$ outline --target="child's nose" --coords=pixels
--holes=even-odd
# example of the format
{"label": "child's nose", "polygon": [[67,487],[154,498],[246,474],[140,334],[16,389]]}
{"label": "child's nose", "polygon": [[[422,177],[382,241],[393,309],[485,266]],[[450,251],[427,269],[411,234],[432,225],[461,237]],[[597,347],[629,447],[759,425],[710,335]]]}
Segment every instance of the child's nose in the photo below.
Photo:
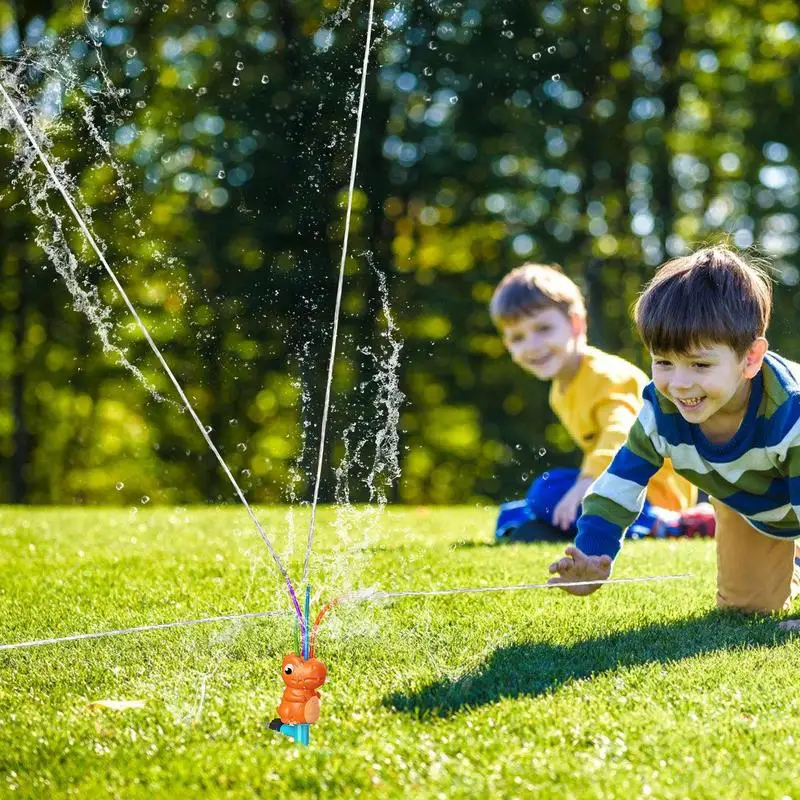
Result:
{"label": "child's nose", "polygon": [[690,372],[678,369],[674,371],[672,378],[672,386],[675,388],[681,388],[683,389],[688,388],[693,385],[693,379]]}

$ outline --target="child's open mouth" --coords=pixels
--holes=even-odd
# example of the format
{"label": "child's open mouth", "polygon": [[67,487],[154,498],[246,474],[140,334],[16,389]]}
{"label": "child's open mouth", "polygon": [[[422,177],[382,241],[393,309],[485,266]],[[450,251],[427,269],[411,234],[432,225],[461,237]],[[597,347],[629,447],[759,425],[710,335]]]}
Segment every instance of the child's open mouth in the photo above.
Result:
{"label": "child's open mouth", "polygon": [[685,398],[674,398],[675,401],[681,409],[692,412],[697,410],[701,405],[705,399],[704,395],[699,397]]}

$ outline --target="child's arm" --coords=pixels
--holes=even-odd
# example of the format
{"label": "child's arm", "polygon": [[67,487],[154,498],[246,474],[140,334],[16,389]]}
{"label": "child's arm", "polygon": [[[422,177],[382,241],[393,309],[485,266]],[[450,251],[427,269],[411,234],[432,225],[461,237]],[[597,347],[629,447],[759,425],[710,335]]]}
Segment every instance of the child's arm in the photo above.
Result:
{"label": "child's arm", "polygon": [[[611,560],[619,553],[625,530],[638,515],[644,503],[648,481],[661,467],[663,459],[645,430],[645,422],[652,428],[652,411],[646,404],[630,431],[626,443],[617,453],[608,469],[596,480],[583,503],[583,513],[578,520],[578,532],[574,548],[567,548],[567,558],[552,564],[549,570],[560,575],[551,583],[599,579],[604,570],[606,578],[610,571]],[[588,594],[600,587],[574,587],[565,590],[575,594]]]}
{"label": "child's arm", "polygon": [[615,454],[625,442],[629,432],[636,421],[637,409],[634,405],[637,395],[619,389],[601,400],[592,410],[600,433],[593,448],[586,453],[582,461],[580,474],[575,484],[564,496],[555,507],[553,513],[553,525],[567,531],[574,523],[580,507],[591,485],[609,466]]}
{"label": "child's arm", "polygon": [[584,456],[581,466],[581,475],[596,479],[608,468],[619,449],[626,443],[628,435],[636,421],[641,402],[638,395],[631,392],[615,391],[596,404],[592,410],[592,415],[600,432],[594,445]]}

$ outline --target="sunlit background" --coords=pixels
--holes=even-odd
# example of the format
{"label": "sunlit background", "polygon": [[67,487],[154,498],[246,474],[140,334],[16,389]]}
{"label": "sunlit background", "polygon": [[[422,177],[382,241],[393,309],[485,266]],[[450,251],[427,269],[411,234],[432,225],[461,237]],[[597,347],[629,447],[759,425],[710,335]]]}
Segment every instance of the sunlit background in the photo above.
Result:
{"label": "sunlit background", "polygon": [[[511,365],[486,313],[493,287],[507,270],[528,259],[559,263],[587,290],[591,342],[648,367],[627,315],[637,291],[659,263],[705,242],[723,240],[771,261],[776,279],[776,309],[770,343],[789,358],[800,358],[798,242],[797,101],[800,47],[794,2],[511,2],[378,2],[367,87],[322,500],[373,501],[378,494],[406,503],[490,503],[520,495],[534,473],[579,459],[547,406],[547,388]],[[26,2],[0,2],[1,79],[66,173],[110,261],[249,497],[261,503],[308,500],[315,466],[367,20],[367,2],[316,0]],[[57,194],[24,147],[5,108],[0,111],[0,503],[128,504],[230,502],[232,491]]]}

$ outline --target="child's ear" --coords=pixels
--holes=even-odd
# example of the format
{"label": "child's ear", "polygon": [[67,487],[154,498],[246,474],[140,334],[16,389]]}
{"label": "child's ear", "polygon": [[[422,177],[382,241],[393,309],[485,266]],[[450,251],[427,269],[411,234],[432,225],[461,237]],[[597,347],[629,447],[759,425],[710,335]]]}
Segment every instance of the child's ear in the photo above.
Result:
{"label": "child's ear", "polygon": [[569,319],[574,336],[586,336],[587,332],[587,321],[584,315],[573,312],[569,313]]}
{"label": "child's ear", "polygon": [[764,337],[758,337],[745,354],[745,359],[744,376],[749,379],[754,378],[761,368],[763,361],[768,349],[768,340]]}

